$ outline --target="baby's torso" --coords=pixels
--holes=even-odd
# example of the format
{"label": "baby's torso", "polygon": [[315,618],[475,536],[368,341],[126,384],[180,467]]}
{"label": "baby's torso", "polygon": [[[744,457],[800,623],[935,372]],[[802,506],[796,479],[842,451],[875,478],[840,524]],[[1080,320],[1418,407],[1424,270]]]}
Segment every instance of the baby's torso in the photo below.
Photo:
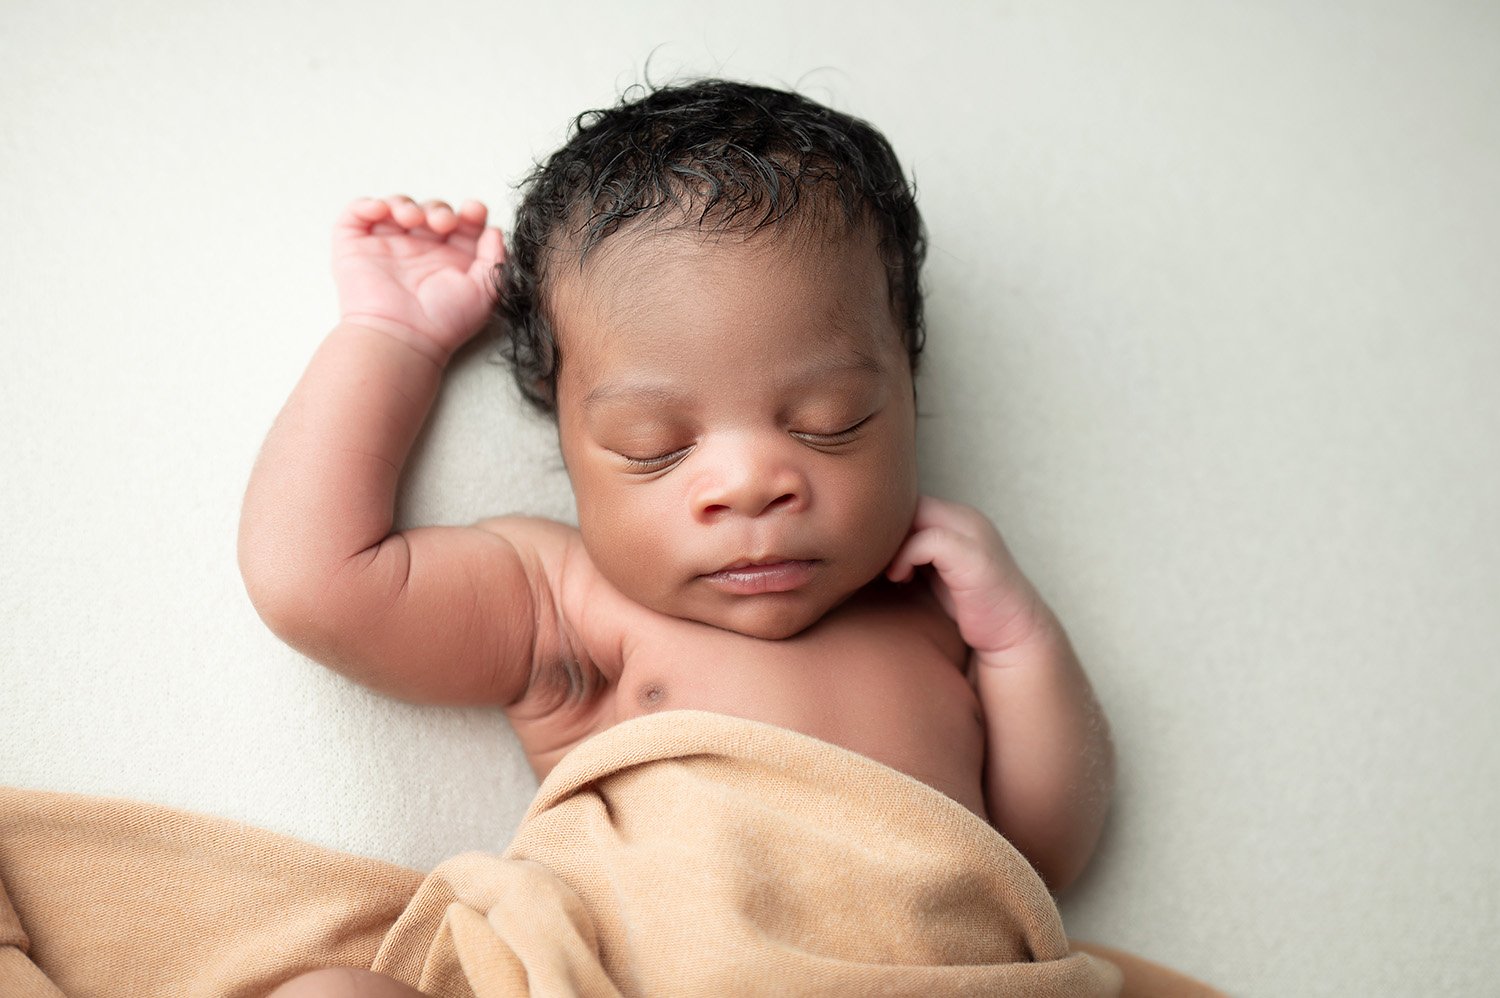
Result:
{"label": "baby's torso", "polygon": [[738,716],[781,726],[848,748],[923,781],[985,817],[980,775],[984,759],[983,721],[977,698],[964,670],[968,653],[954,626],[921,582],[900,586],[879,581],[854,596],[803,633],[775,642],[659,615],[625,599],[602,579],[576,579],[559,594],[555,616],[560,631],[553,663],[539,662],[530,693],[507,712],[539,778],[543,778],[567,751],[592,734],[640,715],[675,709],[695,709]]}

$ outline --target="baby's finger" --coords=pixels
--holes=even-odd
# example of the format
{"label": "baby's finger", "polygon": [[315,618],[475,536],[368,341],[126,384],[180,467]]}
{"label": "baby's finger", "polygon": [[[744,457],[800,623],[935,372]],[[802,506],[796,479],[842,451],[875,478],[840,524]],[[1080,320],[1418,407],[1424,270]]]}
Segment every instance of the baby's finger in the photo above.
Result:
{"label": "baby's finger", "polygon": [[473,200],[467,200],[460,207],[457,217],[457,233],[472,238],[477,238],[483,233],[487,217],[487,207],[481,202]]}
{"label": "baby's finger", "polygon": [[971,507],[958,503],[924,495],[919,500],[914,516],[913,529],[946,528],[965,533],[976,533],[983,516]]}
{"label": "baby's finger", "polygon": [[426,213],[412,199],[404,195],[397,195],[387,199],[390,208],[393,221],[404,228],[411,229],[423,226],[426,220]]}
{"label": "baby's finger", "polygon": [[475,259],[470,272],[475,279],[486,285],[491,272],[504,257],[503,237],[499,229],[492,227],[485,230],[478,239],[475,251]]}
{"label": "baby's finger", "polygon": [[927,546],[925,532],[917,532],[908,537],[899,548],[885,572],[887,578],[895,582],[906,582],[912,579],[916,565],[930,563],[931,557],[924,557],[924,550]]}
{"label": "baby's finger", "polygon": [[355,236],[368,234],[372,225],[388,217],[390,207],[381,200],[370,198],[358,198],[347,205],[335,222],[335,231],[341,234]]}
{"label": "baby's finger", "polygon": [[[968,561],[972,561],[971,545],[966,538],[952,530],[944,528],[933,528],[915,532],[899,550],[886,575],[894,581],[905,581],[911,578],[916,566],[930,564],[945,581],[953,580],[956,575],[967,576],[972,573],[962,571]],[[970,581],[967,577],[957,580],[961,586]]]}
{"label": "baby's finger", "polygon": [[440,200],[428,200],[423,206],[425,213],[425,222],[428,228],[440,235],[446,235],[454,231],[458,225],[458,219],[450,205]]}
{"label": "baby's finger", "polygon": [[349,212],[367,222],[373,222],[384,218],[389,214],[390,208],[384,201],[376,198],[363,197],[355,200],[348,207]]}

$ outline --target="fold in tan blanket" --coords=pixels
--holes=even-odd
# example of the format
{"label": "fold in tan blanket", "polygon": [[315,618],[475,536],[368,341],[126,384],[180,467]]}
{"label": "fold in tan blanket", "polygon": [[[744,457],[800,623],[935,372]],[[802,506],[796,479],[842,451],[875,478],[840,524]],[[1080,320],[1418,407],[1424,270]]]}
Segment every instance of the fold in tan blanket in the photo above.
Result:
{"label": "fold in tan blanket", "polygon": [[548,776],[505,854],[468,853],[444,862],[428,876],[233,823],[138,802],[0,789],[0,995],[260,996],[300,971],[333,965],[373,967],[435,996],[820,994],[1094,996],[1125,994],[1212,995],[1215,991],[1113,950],[1102,959],[1069,947],[1057,910],[1036,874],[1006,840],[962,806],[914,779],[836,746],[772,726],[703,712],[672,711],[620,724],[577,748]]}

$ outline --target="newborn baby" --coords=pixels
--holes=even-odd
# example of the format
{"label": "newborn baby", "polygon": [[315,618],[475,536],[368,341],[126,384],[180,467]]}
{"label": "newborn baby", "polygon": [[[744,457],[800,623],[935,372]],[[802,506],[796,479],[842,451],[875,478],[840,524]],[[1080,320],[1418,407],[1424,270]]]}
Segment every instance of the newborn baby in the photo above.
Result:
{"label": "newborn baby", "polygon": [[[1075,879],[1095,847],[1108,803],[1114,766],[1104,718],[1060,623],[1018,569],[996,530],[979,511],[917,493],[914,371],[924,337],[918,277],[925,243],[912,192],[887,141],[869,125],[790,93],[720,80],[661,89],[578,119],[568,142],[528,179],[507,254],[483,204],[387,198],[353,201],[335,225],[333,265],[342,314],[269,432],[244,501],[239,550],[243,577],[257,609],[276,634],[315,659],[383,693],[427,704],[496,704],[505,710],[539,779],[590,735],[645,713],[688,708],[761,720],[848,748],[925,782],[994,824],[1057,892]],[[453,353],[483,327],[493,310],[523,394],[555,419],[580,525],[517,517],[391,532],[398,478]],[[361,993],[410,994],[402,985],[364,975],[348,984]],[[286,986],[330,994],[339,982],[311,976]]]}

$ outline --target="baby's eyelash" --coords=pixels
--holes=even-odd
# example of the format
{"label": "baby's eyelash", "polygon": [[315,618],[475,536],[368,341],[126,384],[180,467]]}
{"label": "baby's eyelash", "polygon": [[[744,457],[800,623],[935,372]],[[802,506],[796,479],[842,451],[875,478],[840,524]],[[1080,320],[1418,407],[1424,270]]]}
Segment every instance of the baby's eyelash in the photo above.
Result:
{"label": "baby's eyelash", "polygon": [[838,444],[850,441],[865,424],[875,415],[871,414],[852,425],[842,430],[828,434],[801,432],[793,432],[796,437],[814,442],[826,444]]}
{"label": "baby's eyelash", "polygon": [[628,466],[635,469],[648,470],[654,470],[665,466],[685,455],[692,447],[684,447],[671,452],[652,457],[638,458],[622,454],[620,455]]}
{"label": "baby's eyelash", "polygon": [[[635,457],[624,454],[618,454],[629,469],[641,471],[651,471],[664,469],[683,457],[694,448],[690,445],[673,451],[650,457]],[[852,441],[857,435],[859,430],[874,417],[873,413],[844,429],[831,433],[817,433],[792,431],[792,435],[807,442],[824,445],[838,445]]]}

